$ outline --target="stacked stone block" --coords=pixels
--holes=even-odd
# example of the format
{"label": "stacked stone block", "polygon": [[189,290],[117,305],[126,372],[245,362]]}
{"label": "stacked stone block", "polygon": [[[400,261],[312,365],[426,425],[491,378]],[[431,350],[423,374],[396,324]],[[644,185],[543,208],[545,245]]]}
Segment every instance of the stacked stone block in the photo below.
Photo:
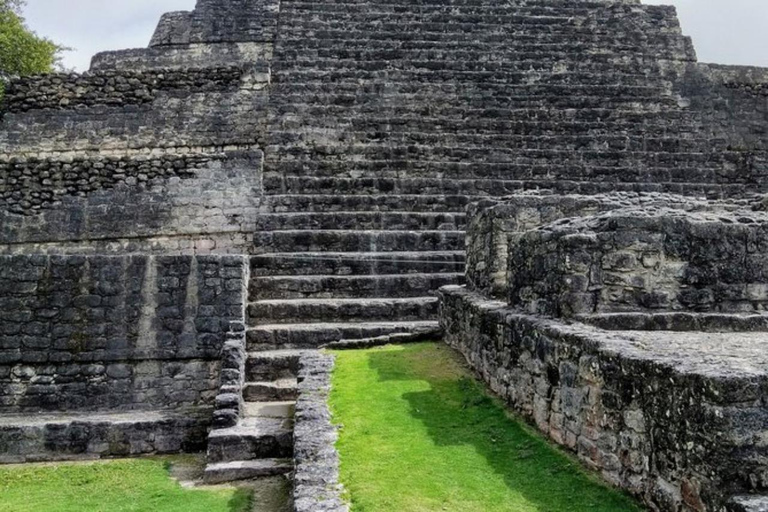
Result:
{"label": "stacked stone block", "polygon": [[763,479],[767,466],[764,443],[766,410],[762,390],[768,375],[762,353],[768,343],[766,332],[763,235],[767,219],[759,204],[743,201],[715,202],[665,195],[550,196],[529,194],[474,206],[468,235],[471,266],[469,288],[447,287],[441,290],[441,322],[448,343],[459,350],[494,391],[554,441],[574,451],[587,466],[601,473],[606,480],[635,494],[654,510],[743,510],[739,504],[759,504],[767,490]]}

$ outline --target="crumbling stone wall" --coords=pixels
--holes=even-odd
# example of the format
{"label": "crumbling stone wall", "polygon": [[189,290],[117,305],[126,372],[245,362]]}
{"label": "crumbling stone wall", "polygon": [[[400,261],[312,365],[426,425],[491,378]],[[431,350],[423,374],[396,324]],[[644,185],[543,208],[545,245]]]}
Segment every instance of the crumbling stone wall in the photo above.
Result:
{"label": "crumbling stone wall", "polygon": [[670,194],[652,193],[629,193],[606,194],[572,194],[564,195],[545,193],[528,193],[496,200],[488,199],[471,204],[468,208],[467,247],[467,280],[470,288],[493,298],[506,298],[508,293],[509,252],[527,231],[566,218],[588,216],[621,208],[634,207],[652,208],[659,207],[671,207],[688,211],[704,211],[715,208],[726,209],[737,205]]}
{"label": "crumbling stone wall", "polygon": [[231,322],[244,322],[245,292],[248,272],[245,258],[233,256],[118,256],[0,256],[0,412],[42,410],[115,410],[210,406],[218,390],[221,349]]}
{"label": "crumbling stone wall", "polygon": [[662,208],[618,210],[593,217],[566,219],[526,232],[510,250],[509,271],[509,303],[529,312],[567,317],[579,314],[650,310],[681,310],[735,312],[764,311],[768,300],[768,270],[764,256],[768,241],[768,218],[755,212],[690,213]]}
{"label": "crumbling stone wall", "polygon": [[[722,510],[731,494],[767,491],[763,435],[768,413],[763,400],[768,384],[761,351],[766,349],[765,333],[700,336],[683,333],[611,333],[579,324],[569,325],[525,314],[501,302],[488,300],[459,286],[441,289],[441,322],[447,343],[461,352],[477,373],[514,409],[557,443],[575,452],[581,461],[610,482],[641,498],[653,510],[676,511]],[[742,354],[729,353],[728,339],[734,339],[742,348]]]}

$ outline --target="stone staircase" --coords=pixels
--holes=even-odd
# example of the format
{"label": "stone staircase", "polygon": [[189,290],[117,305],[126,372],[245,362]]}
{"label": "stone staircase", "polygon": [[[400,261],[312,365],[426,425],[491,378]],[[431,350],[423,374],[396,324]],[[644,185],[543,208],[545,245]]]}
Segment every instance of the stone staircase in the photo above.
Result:
{"label": "stone staircase", "polygon": [[246,381],[243,388],[243,416],[235,427],[211,430],[208,439],[207,466],[205,472],[205,481],[210,484],[285,474],[293,472],[293,428],[294,408],[297,396],[297,376],[300,353],[284,350],[249,353],[246,363]]}
{"label": "stone staircase", "polygon": [[695,61],[690,40],[682,35],[672,10],[636,2],[440,0],[330,1],[283,0],[281,6],[274,54],[264,174],[265,199],[254,242],[259,254],[252,259],[249,345],[256,350],[315,348],[330,342],[436,329],[435,289],[462,281],[466,205],[481,198],[543,188],[586,193],[620,189],[664,190],[719,194],[728,186],[749,184],[752,163],[721,140],[710,137],[674,91],[662,63]]}

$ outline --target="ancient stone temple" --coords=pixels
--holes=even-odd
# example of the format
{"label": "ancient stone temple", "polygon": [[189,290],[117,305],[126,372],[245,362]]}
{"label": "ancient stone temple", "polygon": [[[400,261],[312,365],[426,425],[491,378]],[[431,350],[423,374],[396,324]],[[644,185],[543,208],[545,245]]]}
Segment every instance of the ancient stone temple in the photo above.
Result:
{"label": "ancient stone temple", "polygon": [[296,511],[345,510],[334,482],[333,432],[325,403],[330,361],[316,348],[444,336],[510,405],[612,483],[630,491],[656,511],[765,511],[768,486],[768,213],[762,194],[768,192],[768,69],[699,64],[691,41],[682,34],[674,9],[627,0],[198,0],[196,10],[163,15],[148,48],[97,54],[88,73],[35,76],[11,84],[0,117],[0,463],[207,449],[209,482],[286,473],[294,474]]}

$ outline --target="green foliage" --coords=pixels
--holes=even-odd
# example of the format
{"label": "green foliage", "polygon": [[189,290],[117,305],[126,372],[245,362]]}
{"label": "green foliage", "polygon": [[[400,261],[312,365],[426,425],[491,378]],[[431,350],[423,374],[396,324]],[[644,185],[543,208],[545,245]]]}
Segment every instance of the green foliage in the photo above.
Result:
{"label": "green foliage", "polygon": [[230,487],[202,489],[185,489],[169,476],[168,459],[154,458],[73,464],[36,465],[0,468],[0,512],[245,512],[249,508],[251,497],[247,490]]}
{"label": "green foliage", "polygon": [[583,469],[580,464],[523,424],[508,415],[500,401],[489,396],[461,363],[454,352],[442,344],[418,344],[377,349],[338,352],[331,401],[335,421],[342,427],[338,444],[341,460],[341,476],[355,512],[489,512],[637,512],[641,510],[630,498],[608,487]]}
{"label": "green foliage", "polygon": [[3,91],[9,80],[17,77],[40,73],[52,72],[59,59],[61,51],[65,48],[45,38],[38,36],[26,26],[25,21],[21,14],[23,0],[0,0],[0,100],[2,97]]}

